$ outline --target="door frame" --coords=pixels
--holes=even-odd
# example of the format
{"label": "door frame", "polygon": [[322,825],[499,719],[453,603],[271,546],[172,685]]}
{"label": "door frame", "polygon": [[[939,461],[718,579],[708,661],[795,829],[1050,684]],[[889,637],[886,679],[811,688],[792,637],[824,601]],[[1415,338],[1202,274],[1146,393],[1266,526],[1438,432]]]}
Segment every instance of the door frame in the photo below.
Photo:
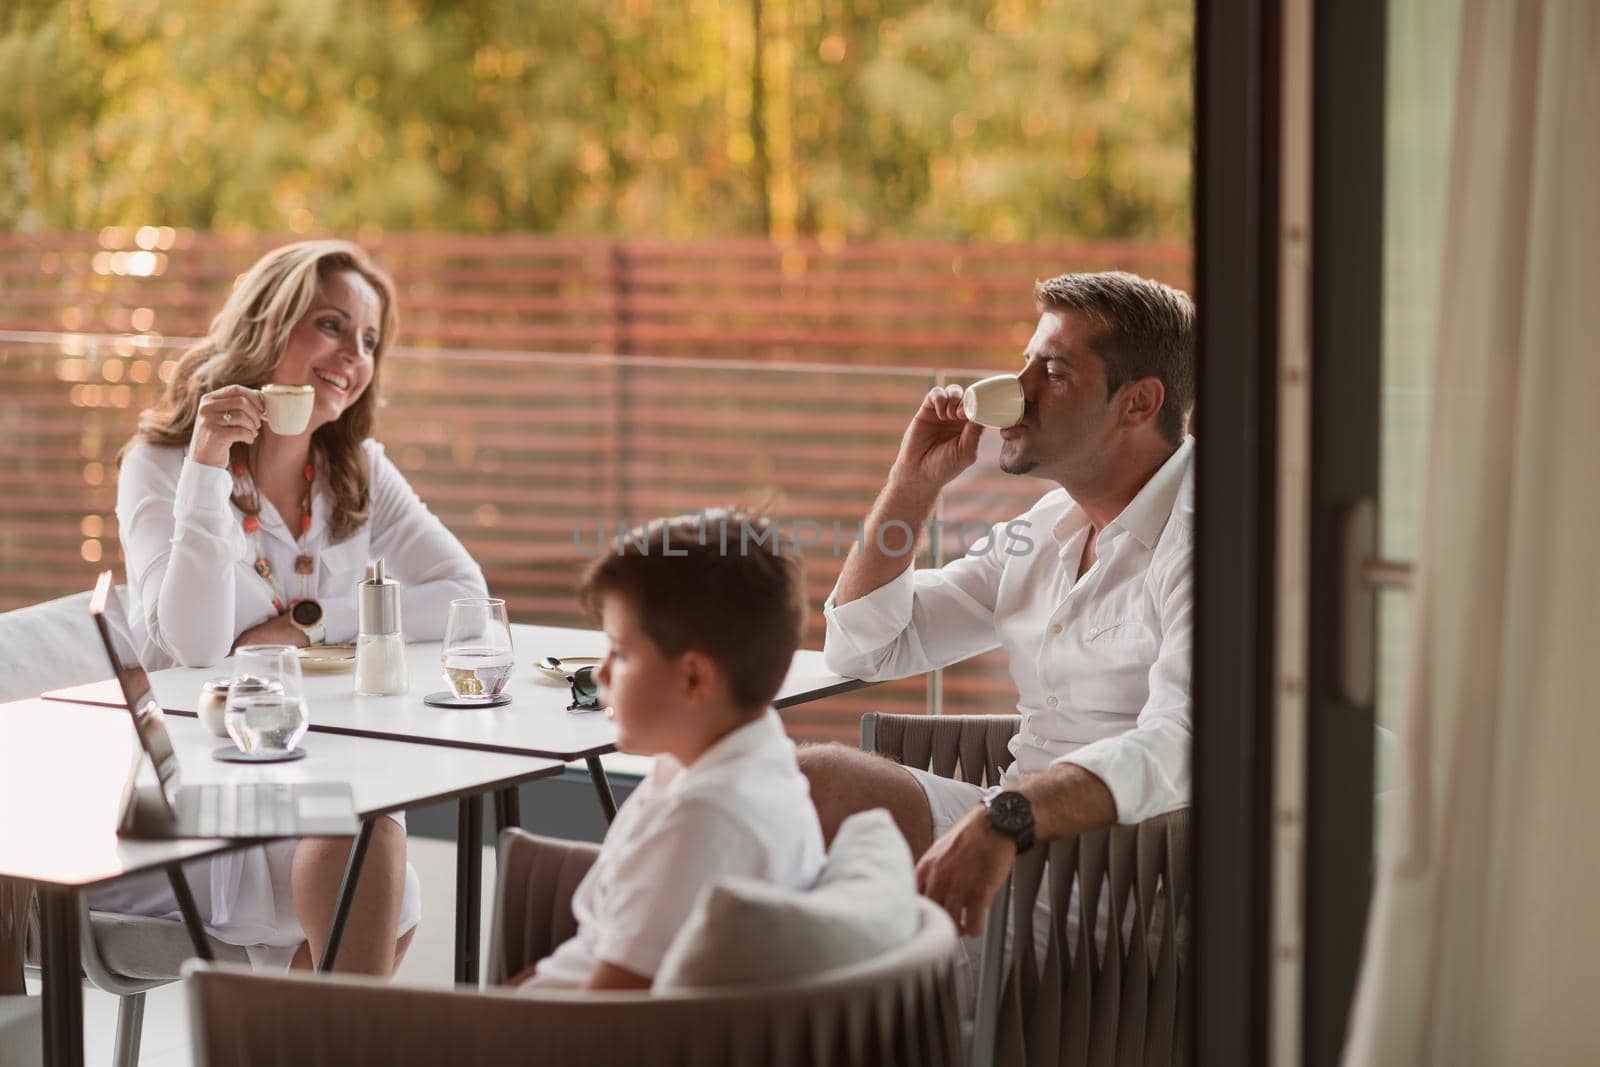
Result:
{"label": "door frame", "polygon": [[[1356,504],[1378,500],[1381,407],[1387,2],[1320,2],[1313,5],[1312,206],[1309,581],[1308,587],[1304,908],[1303,1062],[1310,1067],[1338,1064],[1361,960],[1374,863],[1375,718],[1370,677],[1377,637],[1377,600],[1346,587],[1349,545],[1343,521]],[[1352,686],[1344,679],[1348,661],[1366,664],[1370,684]]]}
{"label": "door frame", "polygon": [[1270,905],[1271,718],[1274,653],[1277,419],[1279,10],[1274,0],[1196,0],[1195,292],[1198,312],[1197,360],[1194,705],[1192,975],[1195,1061],[1204,1064],[1260,1064],[1267,1060]]}
{"label": "door frame", "polygon": [[[1345,635],[1377,632],[1370,601],[1347,607],[1342,522],[1354,503],[1377,499],[1380,417],[1385,89],[1387,5],[1318,0],[1196,0],[1195,268],[1198,332],[1195,701],[1193,1039],[1197,1063],[1265,1063],[1288,1047],[1308,1066],[1338,1063],[1362,951],[1373,866],[1374,707],[1341,684],[1352,646]],[[1282,180],[1307,181],[1304,202]],[[1302,366],[1309,370],[1309,388],[1291,388]],[[1283,330],[1305,330],[1308,347]],[[1303,700],[1283,696],[1303,684]],[[1302,454],[1284,444],[1304,440]]]}

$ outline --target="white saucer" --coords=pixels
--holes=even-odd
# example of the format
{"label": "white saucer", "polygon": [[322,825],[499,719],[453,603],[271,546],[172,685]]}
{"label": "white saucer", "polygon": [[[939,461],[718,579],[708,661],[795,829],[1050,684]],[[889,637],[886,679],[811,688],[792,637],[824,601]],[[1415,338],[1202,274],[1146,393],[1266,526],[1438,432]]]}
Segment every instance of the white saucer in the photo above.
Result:
{"label": "white saucer", "polygon": [[337,673],[353,669],[355,661],[355,649],[353,645],[320,645],[300,649],[299,655],[302,671],[314,673]]}

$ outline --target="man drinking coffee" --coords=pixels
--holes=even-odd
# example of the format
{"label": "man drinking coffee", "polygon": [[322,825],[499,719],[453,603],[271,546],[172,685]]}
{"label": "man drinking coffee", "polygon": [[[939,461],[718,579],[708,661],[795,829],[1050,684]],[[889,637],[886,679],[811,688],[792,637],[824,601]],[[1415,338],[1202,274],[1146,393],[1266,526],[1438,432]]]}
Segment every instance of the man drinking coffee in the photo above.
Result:
{"label": "man drinking coffee", "polygon": [[1039,842],[1116,822],[1131,824],[1188,803],[1190,774],[1190,660],[1192,629],[1193,440],[1185,433],[1194,398],[1194,309],[1188,296],[1160,283],[1118,272],[1064,275],[1035,285],[1038,325],[1022,357],[1023,417],[1001,431],[1000,469],[1056,484],[1027,514],[997,525],[963,557],[937,569],[918,569],[880,544],[879,531],[898,522],[914,529],[929,518],[942,489],[975,462],[983,426],[965,417],[959,388],[930,390],[906,430],[896,460],[825,608],[827,666],[842,674],[878,681],[923,673],[1001,646],[1008,651],[1023,726],[1010,745],[1016,758],[999,785],[986,790],[839,745],[809,746],[800,756],[827,837],[855,810],[888,807],[917,858],[919,890],[948,910],[966,936],[962,988],[970,1006],[972,966],[986,910],[1020,852]]}

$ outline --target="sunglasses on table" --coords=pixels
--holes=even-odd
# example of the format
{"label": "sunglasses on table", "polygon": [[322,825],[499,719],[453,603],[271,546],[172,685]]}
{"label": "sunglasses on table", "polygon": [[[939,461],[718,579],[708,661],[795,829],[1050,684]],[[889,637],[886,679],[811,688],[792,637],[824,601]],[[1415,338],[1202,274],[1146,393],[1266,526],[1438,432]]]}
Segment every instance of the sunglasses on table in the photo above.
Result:
{"label": "sunglasses on table", "polygon": [[597,666],[582,666],[566,678],[571,690],[572,702],[567,707],[567,711],[584,711],[601,710],[603,706],[600,701],[600,685],[595,675]]}

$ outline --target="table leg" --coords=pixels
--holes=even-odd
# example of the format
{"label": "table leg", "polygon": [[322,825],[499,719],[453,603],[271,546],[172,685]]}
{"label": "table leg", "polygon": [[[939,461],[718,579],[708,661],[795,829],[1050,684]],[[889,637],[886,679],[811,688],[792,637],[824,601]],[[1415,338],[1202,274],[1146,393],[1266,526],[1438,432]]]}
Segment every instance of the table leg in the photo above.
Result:
{"label": "table leg", "polygon": [[495,792],[496,839],[508,828],[520,828],[520,800],[519,791],[516,785]]}
{"label": "table leg", "polygon": [[336,908],[331,924],[322,958],[318,967],[319,973],[328,973],[332,971],[350,910],[364,860],[375,826],[375,818],[364,819],[359,833],[353,842],[337,899]]}
{"label": "table leg", "polygon": [[614,820],[618,808],[599,756],[588,756],[585,761],[598,796],[599,802],[608,825]]}
{"label": "table leg", "polygon": [[42,939],[41,953],[44,1063],[49,1067],[81,1067],[84,1061],[83,1046],[82,985],[79,918],[74,890],[41,886],[38,890]]}
{"label": "table leg", "polygon": [[478,966],[482,862],[483,798],[480,793],[458,801],[458,841],[456,910],[455,981],[459,984],[476,985],[478,978]]}
{"label": "table leg", "polygon": [[166,868],[169,880],[197,957],[204,961],[210,961],[214,958],[210,949],[208,936],[205,931],[181,864],[173,863]]}

